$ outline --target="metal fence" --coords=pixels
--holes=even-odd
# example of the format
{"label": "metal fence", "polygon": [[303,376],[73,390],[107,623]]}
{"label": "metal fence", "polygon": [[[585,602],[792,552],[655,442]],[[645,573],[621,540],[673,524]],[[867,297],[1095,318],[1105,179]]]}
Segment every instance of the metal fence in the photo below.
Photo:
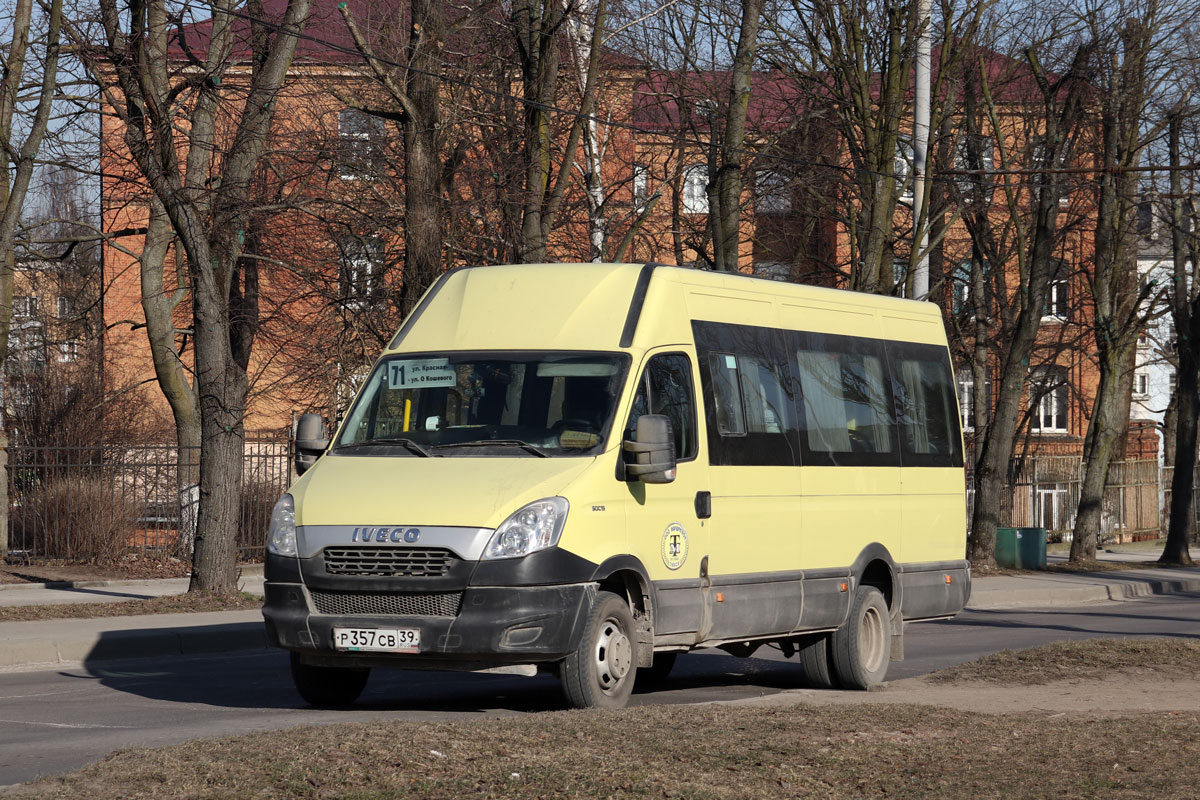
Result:
{"label": "metal fence", "polygon": [[[1052,541],[1070,540],[1075,521],[1083,472],[1081,456],[1044,456],[1015,462],[1008,494],[1001,502],[1000,523],[1001,527],[1039,527],[1047,530]],[[1160,466],[1156,460],[1133,460],[1111,463],[1107,478],[1101,512],[1101,537],[1104,542],[1119,543],[1159,538],[1164,534],[1172,470]],[[974,501],[969,468],[967,479],[969,503]]]}
{"label": "metal fence", "polygon": [[[180,478],[180,464],[198,464],[198,448],[185,449],[164,445],[124,446],[109,445],[93,447],[12,447],[8,448],[9,506],[9,548],[18,555],[74,561],[103,561],[132,553],[190,559],[199,495],[196,485]],[[256,437],[245,444],[243,463],[243,499],[239,510],[236,536],[239,560],[262,560],[271,508],[289,484],[291,457],[288,439]]]}

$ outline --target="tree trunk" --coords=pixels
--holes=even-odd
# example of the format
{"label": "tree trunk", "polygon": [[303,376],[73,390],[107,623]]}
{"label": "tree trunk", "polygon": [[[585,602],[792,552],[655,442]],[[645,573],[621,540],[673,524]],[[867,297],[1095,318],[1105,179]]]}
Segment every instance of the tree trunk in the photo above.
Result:
{"label": "tree trunk", "polygon": [[[230,343],[227,306],[230,288],[221,281],[233,269],[215,270],[192,266],[196,341],[196,381],[200,399],[202,447],[199,468],[200,501],[192,575],[189,590],[227,595],[237,590],[236,537],[240,515],[244,453],[244,433],[243,422],[248,384],[246,372],[236,363]],[[223,258],[215,255],[216,263],[232,261],[228,254]]]}
{"label": "tree trunk", "polygon": [[1079,503],[1072,538],[1070,561],[1095,561],[1103,516],[1103,503],[1109,467],[1115,456],[1119,457],[1118,448],[1124,438],[1128,423],[1129,398],[1133,380],[1132,363],[1133,350],[1119,350],[1101,354],[1100,379],[1083,453],[1084,473],[1081,482]]}
{"label": "tree trunk", "polygon": [[425,291],[442,271],[443,224],[441,179],[442,165],[438,142],[441,96],[439,74],[441,69],[443,43],[446,37],[443,5],[435,0],[412,0],[413,23],[409,41],[409,66],[406,90],[413,113],[406,114],[404,122],[405,160],[405,232],[406,260],[401,310],[405,317],[412,311]]}
{"label": "tree trunk", "polygon": [[1200,366],[1197,350],[1200,345],[1200,289],[1194,278],[1200,271],[1200,250],[1193,227],[1195,213],[1184,214],[1184,194],[1180,164],[1181,111],[1177,108],[1169,120],[1168,136],[1170,164],[1174,168],[1170,173],[1173,271],[1171,298],[1172,318],[1176,335],[1177,371],[1176,387],[1169,411],[1173,422],[1164,432],[1164,440],[1170,442],[1173,470],[1166,542],[1159,563],[1190,565],[1189,540],[1193,532],[1195,507],[1194,488],[1197,446],[1197,427],[1200,414],[1200,387],[1198,381]]}
{"label": "tree trunk", "polygon": [[759,27],[764,0],[742,0],[740,32],[732,68],[729,95],[720,155],[721,161],[717,169],[715,198],[717,202],[715,212],[710,218],[714,224],[712,236],[716,270],[735,273],[739,271],[743,148],[746,140],[745,134],[750,95],[750,84]]}

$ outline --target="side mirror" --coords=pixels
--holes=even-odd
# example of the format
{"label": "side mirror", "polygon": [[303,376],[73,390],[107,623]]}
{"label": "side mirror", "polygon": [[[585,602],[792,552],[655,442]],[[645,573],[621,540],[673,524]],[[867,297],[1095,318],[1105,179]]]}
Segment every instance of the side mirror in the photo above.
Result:
{"label": "side mirror", "polygon": [[626,475],[645,483],[660,484],[673,482],[676,476],[676,459],[673,427],[669,417],[662,415],[646,415],[638,417],[634,440],[625,440],[622,445],[626,462]]}
{"label": "side mirror", "polygon": [[330,442],[321,416],[317,414],[303,414],[299,419],[296,430],[294,463],[297,474],[302,474],[311,467],[328,447]]}

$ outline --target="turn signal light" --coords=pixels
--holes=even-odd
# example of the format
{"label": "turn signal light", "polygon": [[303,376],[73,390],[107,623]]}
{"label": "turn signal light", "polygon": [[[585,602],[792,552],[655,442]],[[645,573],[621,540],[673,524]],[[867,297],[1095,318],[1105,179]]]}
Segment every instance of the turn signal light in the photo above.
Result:
{"label": "turn signal light", "polygon": [[842,592],[847,592],[848,590],[848,583],[846,582],[842,582],[841,584],[840,582],[839,590]]}

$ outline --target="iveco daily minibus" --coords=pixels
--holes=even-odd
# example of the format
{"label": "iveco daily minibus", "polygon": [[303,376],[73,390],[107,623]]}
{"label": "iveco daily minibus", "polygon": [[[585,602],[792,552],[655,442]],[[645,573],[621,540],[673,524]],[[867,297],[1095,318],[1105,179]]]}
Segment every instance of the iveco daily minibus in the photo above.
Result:
{"label": "iveco daily minibus", "polygon": [[950,359],[939,308],[931,304],[661,265],[556,264],[466,268],[448,272],[433,286],[379,358],[337,430],[327,439],[316,416],[302,418],[297,437],[299,478],[274,508],[269,536],[264,613],[270,640],[289,651],[296,687],[314,705],[345,705],[359,697],[372,667],[473,670],[509,666],[554,671],[575,707],[622,707],[638,675],[663,677],[678,653],[715,646],[744,657],[767,644],[798,660],[809,685],[863,689],[883,681],[890,660],[902,658],[904,622],[949,617],[969,598],[962,438]]}

